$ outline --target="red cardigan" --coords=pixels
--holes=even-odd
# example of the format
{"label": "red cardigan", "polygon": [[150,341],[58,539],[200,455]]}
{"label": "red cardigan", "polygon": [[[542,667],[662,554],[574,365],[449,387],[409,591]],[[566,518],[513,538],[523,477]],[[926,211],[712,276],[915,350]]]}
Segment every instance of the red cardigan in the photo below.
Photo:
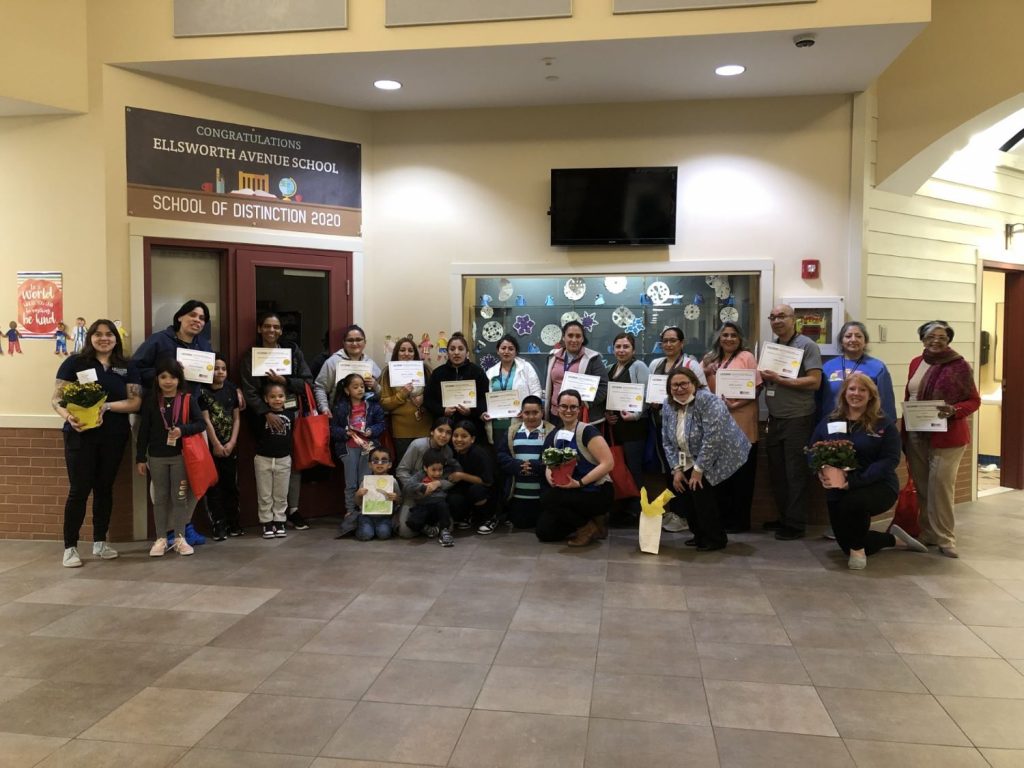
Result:
{"label": "red cardigan", "polygon": [[[932,448],[956,447],[970,444],[971,438],[968,423],[968,417],[980,408],[980,396],[974,383],[972,368],[963,358],[954,361],[940,365],[933,389],[932,398],[943,399],[956,410],[954,416],[949,418],[947,431],[931,433],[930,439]],[[924,357],[919,355],[909,363],[908,383],[913,378]],[[949,399],[948,394],[969,391],[968,397],[955,402]],[[905,400],[909,400],[909,384],[905,391]]]}

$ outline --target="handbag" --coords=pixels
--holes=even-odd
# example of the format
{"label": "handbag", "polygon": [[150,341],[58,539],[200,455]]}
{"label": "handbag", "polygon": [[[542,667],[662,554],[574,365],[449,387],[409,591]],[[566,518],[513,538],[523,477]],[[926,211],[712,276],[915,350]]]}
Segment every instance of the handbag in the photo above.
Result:
{"label": "handbag", "polygon": [[619,500],[635,498],[640,496],[640,492],[626,462],[625,454],[623,446],[615,443],[613,435],[613,428],[606,423],[605,435],[615,463],[610,473],[614,494],[614,499]]}
{"label": "handbag", "polygon": [[908,477],[907,482],[899,493],[892,522],[889,527],[891,529],[892,525],[897,525],[916,539],[920,534],[921,530],[919,519],[919,509],[916,488],[912,477]]}
{"label": "handbag", "polygon": [[319,465],[330,467],[335,466],[331,453],[330,416],[326,414],[319,414],[316,408],[311,388],[305,383],[306,403],[305,413],[301,403],[293,425],[292,465],[294,470],[300,471]]}
{"label": "handbag", "polygon": [[[209,446],[206,431],[193,435],[183,436],[181,450],[189,485],[193,494],[198,502],[218,481],[218,475]],[[190,411],[190,394],[185,394],[183,405],[183,419],[187,421]]]}

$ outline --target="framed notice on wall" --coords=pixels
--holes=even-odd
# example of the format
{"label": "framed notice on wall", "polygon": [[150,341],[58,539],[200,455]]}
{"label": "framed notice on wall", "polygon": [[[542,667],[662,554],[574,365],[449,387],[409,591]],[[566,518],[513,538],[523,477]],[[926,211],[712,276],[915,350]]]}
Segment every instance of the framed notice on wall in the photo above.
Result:
{"label": "framed notice on wall", "polygon": [[813,297],[785,298],[780,302],[792,306],[795,314],[796,332],[810,338],[817,343],[822,355],[837,355],[841,353],[841,349],[836,339],[836,335],[845,321],[844,299],[840,297]]}
{"label": "framed notice on wall", "polygon": [[58,329],[58,323],[63,322],[63,289],[61,272],[18,272],[17,277],[17,321],[21,336],[25,338],[53,338]]}

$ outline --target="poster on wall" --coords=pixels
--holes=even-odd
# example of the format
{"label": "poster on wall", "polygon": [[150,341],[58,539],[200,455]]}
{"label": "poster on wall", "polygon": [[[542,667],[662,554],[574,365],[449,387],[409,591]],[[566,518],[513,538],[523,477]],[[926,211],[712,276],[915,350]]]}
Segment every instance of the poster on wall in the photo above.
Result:
{"label": "poster on wall", "polygon": [[58,331],[58,326],[63,324],[63,292],[61,272],[17,272],[17,319],[20,335],[24,338],[54,338]]}
{"label": "poster on wall", "polygon": [[189,221],[334,235],[358,236],[361,232],[361,144],[126,107],[127,208],[129,216]]}

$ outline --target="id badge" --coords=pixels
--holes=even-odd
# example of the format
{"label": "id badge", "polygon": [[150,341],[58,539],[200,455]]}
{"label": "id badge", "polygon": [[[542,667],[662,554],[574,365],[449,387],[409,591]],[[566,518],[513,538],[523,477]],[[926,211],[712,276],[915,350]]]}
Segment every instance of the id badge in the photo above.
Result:
{"label": "id badge", "polygon": [[172,437],[168,435],[166,442],[167,445],[171,447],[175,447],[177,442],[177,439]]}
{"label": "id badge", "polygon": [[843,434],[847,433],[847,423],[844,421],[835,421],[827,423],[828,434]]}
{"label": "id badge", "polygon": [[285,409],[298,409],[298,402],[297,397],[293,395],[286,398],[284,405]]}

